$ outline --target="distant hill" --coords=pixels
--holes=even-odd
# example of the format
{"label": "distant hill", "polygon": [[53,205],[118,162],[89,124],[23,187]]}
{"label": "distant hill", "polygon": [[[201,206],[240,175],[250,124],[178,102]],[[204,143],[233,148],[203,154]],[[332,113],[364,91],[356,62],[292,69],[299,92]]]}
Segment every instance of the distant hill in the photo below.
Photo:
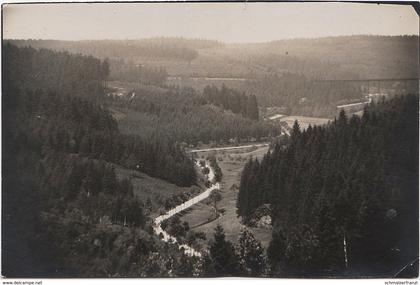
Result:
{"label": "distant hill", "polygon": [[[338,66],[341,71],[341,76],[353,76],[357,78],[372,78],[395,77],[399,78],[408,77],[418,77],[419,47],[419,36],[344,36],[342,37],[331,37],[315,39],[302,39],[278,41],[262,44],[253,45],[254,50],[262,54],[267,54],[273,57],[272,65],[279,63],[279,59],[287,62],[286,58],[294,57],[301,60],[302,67],[302,71],[305,71],[305,64],[314,63],[319,59],[325,65],[335,71]],[[325,69],[323,76],[330,79],[339,77]]]}
{"label": "distant hill", "polygon": [[46,48],[61,51],[65,50],[74,53],[78,53],[95,56],[101,58],[123,58],[127,59],[135,57],[158,58],[177,60],[183,60],[190,61],[198,56],[196,49],[213,47],[221,45],[218,41],[202,40],[188,40],[180,38],[153,38],[141,40],[94,40],[72,41],[48,40],[10,40],[11,43],[20,47],[25,46],[31,46],[35,48]]}
{"label": "distant hill", "polygon": [[[101,58],[109,58],[110,79],[114,80],[165,87],[172,86],[190,87],[201,92],[205,86],[213,84],[220,87],[224,84],[228,87],[236,89],[249,95],[254,94],[260,106],[272,106],[285,107],[290,114],[311,116],[332,117],[336,115],[336,106],[363,99],[366,94],[361,91],[372,87],[362,83],[337,83],[319,84],[318,80],[333,79],[401,79],[418,77],[419,67],[419,36],[371,36],[347,36],[310,39],[296,39],[259,43],[226,44],[212,40],[173,38],[158,38],[138,40],[55,41],[41,40],[12,40],[11,42],[19,46],[29,46],[80,53]],[[417,84],[414,80],[407,88],[405,82],[394,82],[381,85],[386,88],[385,93],[418,92]]]}
{"label": "distant hill", "polygon": [[419,36],[342,36],[311,39],[301,39],[285,40],[262,43],[227,44],[216,41],[199,39],[167,38],[157,38],[138,40],[106,40],[84,41],[28,40],[8,40],[18,46],[25,46],[29,45],[36,48],[47,48],[55,50],[67,50],[73,53],[89,54],[101,58],[108,57],[129,59],[146,64],[165,67],[170,75],[222,77],[256,77],[268,74],[286,72],[301,73],[309,77],[324,78],[355,78],[414,77],[418,74],[419,44]]}

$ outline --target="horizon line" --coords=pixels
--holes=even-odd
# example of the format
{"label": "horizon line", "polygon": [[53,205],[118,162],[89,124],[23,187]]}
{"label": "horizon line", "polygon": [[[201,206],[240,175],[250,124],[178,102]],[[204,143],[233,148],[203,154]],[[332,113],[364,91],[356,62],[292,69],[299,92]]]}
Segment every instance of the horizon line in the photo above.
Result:
{"label": "horizon line", "polygon": [[33,38],[3,38],[3,41],[19,41],[17,40],[26,41],[56,41],[71,42],[104,41],[140,41],[162,39],[176,39],[190,41],[199,40],[216,42],[229,45],[240,44],[257,44],[272,43],[284,41],[312,40],[319,39],[337,38],[354,37],[419,37],[419,34],[402,34],[396,35],[374,34],[349,34],[347,35],[333,35],[327,36],[305,37],[294,37],[279,39],[260,41],[235,42],[231,42],[208,38],[176,36],[158,36],[139,38],[110,38],[88,39],[73,39]]}

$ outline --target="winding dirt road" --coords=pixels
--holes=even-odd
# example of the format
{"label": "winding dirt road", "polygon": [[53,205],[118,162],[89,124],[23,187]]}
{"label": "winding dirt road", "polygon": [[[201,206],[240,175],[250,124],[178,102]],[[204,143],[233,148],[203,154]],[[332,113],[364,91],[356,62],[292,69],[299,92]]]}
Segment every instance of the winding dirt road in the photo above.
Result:
{"label": "winding dirt road", "polygon": [[[173,216],[209,197],[209,196],[213,190],[220,190],[220,183],[212,183],[205,191],[185,202],[168,211],[164,214],[155,218],[153,228],[155,233],[162,238],[163,241],[171,243],[178,243],[177,239],[166,232],[162,229],[161,224],[164,220],[168,219]],[[190,256],[194,256],[201,257],[201,252],[198,251],[191,247],[186,244],[180,244],[179,248],[184,250],[185,254]],[[209,173],[206,176],[209,181],[213,181],[214,177],[214,170],[210,166],[209,162],[205,160],[205,166],[203,167],[196,160],[196,164],[200,170],[204,169],[206,167],[209,169]]]}

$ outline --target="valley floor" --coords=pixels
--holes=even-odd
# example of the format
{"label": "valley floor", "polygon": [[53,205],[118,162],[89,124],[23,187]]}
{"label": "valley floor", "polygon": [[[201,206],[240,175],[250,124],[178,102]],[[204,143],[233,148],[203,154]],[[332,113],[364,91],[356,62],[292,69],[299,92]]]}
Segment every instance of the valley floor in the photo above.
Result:
{"label": "valley floor", "polygon": [[[219,217],[216,215],[213,203],[209,201],[204,201],[193,206],[190,211],[181,217],[181,220],[188,222],[193,231],[200,232],[204,232],[209,240],[213,236],[215,227],[219,224],[224,228],[227,240],[236,242],[242,227],[244,227],[241,222],[236,213],[236,201],[239,188],[241,172],[247,160],[251,157],[262,157],[268,150],[268,146],[264,145],[256,148],[220,150],[215,150],[199,153],[197,158],[205,158],[209,155],[214,154],[221,169],[223,174],[220,190],[222,200],[215,205],[219,213]],[[271,229],[265,228],[250,228],[258,240],[260,240],[264,247],[267,247],[271,239]]]}

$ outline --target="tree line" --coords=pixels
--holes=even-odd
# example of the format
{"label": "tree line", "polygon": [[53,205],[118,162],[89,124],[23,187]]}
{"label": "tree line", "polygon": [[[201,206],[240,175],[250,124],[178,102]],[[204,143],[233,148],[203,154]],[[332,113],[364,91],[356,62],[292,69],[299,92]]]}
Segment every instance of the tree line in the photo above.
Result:
{"label": "tree line", "polygon": [[236,114],[240,114],[245,117],[254,120],[258,120],[259,116],[258,106],[257,101],[255,95],[246,95],[234,89],[228,88],[224,85],[219,89],[217,86],[213,85],[214,86],[206,86],[203,91],[203,102],[210,103],[215,105],[220,106],[224,109],[229,110]]}
{"label": "tree line", "polygon": [[348,118],[343,111],[330,125],[310,127],[303,132],[295,122],[290,140],[284,145],[277,144],[262,160],[250,159],[243,170],[237,202],[238,213],[245,223],[249,222],[255,210],[263,204],[271,204],[273,235],[268,254],[273,274],[280,276],[384,276],[393,275],[396,268],[400,268],[415,258],[418,251],[418,167],[418,96],[408,95],[371,105],[365,109],[362,117],[354,116]]}
{"label": "tree line", "polygon": [[[138,88],[124,96],[108,97],[108,105],[125,114],[119,121],[120,128],[125,133],[134,134],[144,137],[167,137],[174,141],[195,145],[208,142],[226,143],[230,140],[239,141],[247,141],[253,138],[258,140],[275,136],[279,133],[279,129],[266,122],[250,118],[239,113],[235,113],[230,110],[203,99],[202,95],[189,88],[171,88],[163,91],[149,90]],[[238,100],[253,102],[254,116],[258,117],[258,108],[255,101],[246,96],[240,95]]]}
{"label": "tree line", "polygon": [[109,64],[106,60],[102,61],[91,56],[74,55],[67,52],[55,52],[51,50],[41,48],[40,50],[30,47],[25,47],[19,48],[8,43],[3,46],[3,80],[10,85],[12,82],[23,90],[29,90],[42,89],[46,91],[55,91],[57,94],[65,96],[76,96],[91,100],[97,99],[103,96],[103,85],[109,74]]}
{"label": "tree line", "polygon": [[261,106],[274,106],[285,107],[288,114],[302,115],[318,117],[334,117],[337,112],[337,105],[346,103],[352,100],[363,100],[360,85],[352,83],[340,82],[328,82],[316,81],[309,78],[302,74],[296,73],[275,73],[266,75],[258,80],[246,81],[240,89],[256,94],[258,102]]}
{"label": "tree line", "polygon": [[7,41],[15,45],[21,47],[31,46],[35,48],[44,48],[58,51],[65,50],[74,53],[94,56],[100,58],[137,58],[160,59],[191,61],[197,57],[198,53],[195,48],[191,48],[181,40],[169,39],[165,40],[156,39],[140,40],[105,40],[83,41],[70,41],[48,40],[11,40]]}
{"label": "tree line", "polygon": [[208,252],[203,256],[202,277],[230,277],[234,276],[251,277],[267,277],[269,272],[265,250],[261,244],[249,230],[244,227],[239,234],[237,243],[233,243],[225,239],[224,229],[219,225],[216,226],[213,238],[208,242]]}
{"label": "tree line", "polygon": [[[153,233],[143,212],[144,204],[134,195],[131,181],[117,177],[115,167],[124,167],[138,170],[182,186],[196,183],[194,165],[178,145],[157,139],[145,140],[139,137],[121,134],[111,113],[101,104],[104,94],[102,82],[104,78],[101,61],[89,57],[29,48],[17,48],[7,44],[3,50],[3,88],[2,92],[3,116],[3,148],[2,163],[8,167],[3,173],[2,185],[3,233],[2,240],[3,274],[10,276],[90,276],[111,276],[118,273],[129,274],[131,264],[142,262],[149,258],[150,249],[143,249],[141,240],[152,239],[149,243],[154,251],[162,251],[163,246],[150,237]],[[123,262],[118,258],[124,255],[120,239],[127,239],[127,243],[135,248]],[[171,251],[168,255],[180,255],[179,251]],[[73,70],[74,74],[61,77],[59,73],[68,74]]]}
{"label": "tree line", "polygon": [[[87,56],[72,56],[66,53],[59,53],[46,50],[36,50],[32,48],[17,48],[7,44],[5,48],[4,75],[5,88],[3,99],[15,111],[10,117],[17,116],[21,120],[12,122],[18,125],[14,127],[16,133],[22,132],[30,137],[31,147],[46,148],[72,153],[76,153],[96,159],[101,159],[130,168],[143,171],[149,175],[165,179],[182,186],[188,186],[195,183],[195,177],[193,163],[183,152],[180,147],[167,140],[162,140],[158,137],[141,139],[140,137],[120,134],[117,123],[109,112],[98,98],[104,99],[103,85],[99,85],[97,89],[92,89],[90,82],[97,83],[105,79],[105,74],[98,71],[101,76],[92,74],[92,68],[84,68],[92,62],[96,62],[98,68],[103,67],[104,63]],[[42,62],[47,55],[51,66],[58,66],[63,70],[77,70],[78,78],[76,85],[72,76],[57,77],[60,72],[52,68],[48,69],[46,63],[39,65],[40,71],[37,70],[38,65],[32,63]],[[52,84],[58,79],[64,89]],[[62,66],[56,63],[61,63],[63,56],[67,63]],[[28,70],[19,68],[29,65]],[[42,77],[35,75],[43,73]],[[66,92],[67,88],[74,90]],[[28,80],[32,86],[27,85]]]}
{"label": "tree line", "polygon": [[110,59],[110,79],[120,81],[134,82],[149,85],[154,85],[161,86],[165,84],[168,74],[164,67],[155,68],[145,65],[137,63],[137,64],[131,61],[126,62],[124,59]]}
{"label": "tree line", "polygon": [[251,57],[253,64],[271,68],[273,72],[282,72],[287,71],[295,73],[301,73],[310,78],[333,79],[385,78],[408,78],[417,76],[417,66],[413,63],[418,61],[419,38],[417,35],[405,36],[352,35],[354,36],[344,36],[309,39],[289,39],[257,44],[256,56]]}

